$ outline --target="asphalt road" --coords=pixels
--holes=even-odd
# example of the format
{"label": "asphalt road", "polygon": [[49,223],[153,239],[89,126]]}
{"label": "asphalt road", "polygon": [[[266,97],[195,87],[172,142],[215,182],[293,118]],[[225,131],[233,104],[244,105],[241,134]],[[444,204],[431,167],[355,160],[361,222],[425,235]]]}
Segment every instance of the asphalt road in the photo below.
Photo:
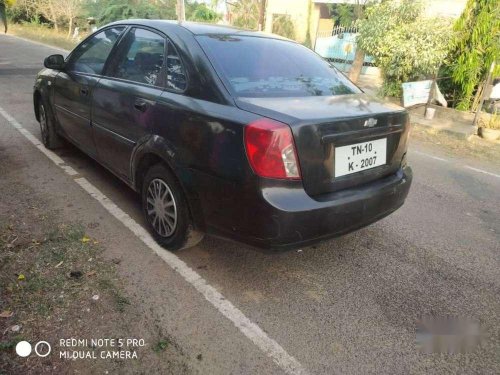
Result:
{"label": "asphalt road", "polygon": [[[208,237],[195,247],[176,254],[311,373],[325,374],[480,373],[500,373],[500,161],[487,162],[446,154],[436,145],[412,143],[408,159],[414,170],[414,181],[407,203],[391,216],[355,233],[298,251],[276,254],[266,254],[242,245]],[[142,302],[145,319],[154,319],[157,325],[171,333],[186,353],[203,354],[203,361],[193,361],[193,367],[203,373],[283,373],[283,369],[262,351],[189,284],[154,254],[126,228],[75,183],[72,178],[57,167],[0,116],[0,163],[9,163],[18,173],[23,182],[46,196],[47,201],[59,210],[62,217],[92,225],[91,234],[107,246],[107,256],[121,256],[120,273],[129,280],[129,290]],[[0,39],[0,106],[38,139],[41,135],[32,110],[32,85],[43,58],[57,50],[4,35]],[[416,350],[415,333],[417,318],[426,315],[466,317],[479,320],[488,335],[483,346],[469,354],[421,354]],[[56,153],[69,165],[87,179],[139,223],[143,223],[138,200],[133,192],[99,165],[69,145]],[[9,199],[1,191],[0,199]]]}

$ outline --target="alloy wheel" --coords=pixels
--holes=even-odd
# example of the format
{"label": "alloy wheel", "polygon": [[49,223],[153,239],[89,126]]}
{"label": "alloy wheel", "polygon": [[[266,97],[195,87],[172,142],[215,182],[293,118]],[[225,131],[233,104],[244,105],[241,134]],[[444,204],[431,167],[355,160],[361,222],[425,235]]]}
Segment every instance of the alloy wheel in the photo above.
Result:
{"label": "alloy wheel", "polygon": [[177,209],[175,199],[170,188],[163,180],[156,178],[151,181],[148,187],[146,200],[147,204],[146,210],[148,219],[156,232],[163,237],[169,237],[174,233],[177,223]]}
{"label": "alloy wheel", "polygon": [[44,144],[47,144],[48,140],[48,129],[47,118],[44,106],[40,104],[39,111],[40,124],[41,132],[41,136]]}

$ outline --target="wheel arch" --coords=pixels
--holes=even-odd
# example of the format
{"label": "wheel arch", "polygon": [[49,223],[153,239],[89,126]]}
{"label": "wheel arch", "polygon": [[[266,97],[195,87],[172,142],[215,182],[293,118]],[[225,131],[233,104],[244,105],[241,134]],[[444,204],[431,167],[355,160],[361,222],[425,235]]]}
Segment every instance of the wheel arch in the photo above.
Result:
{"label": "wheel arch", "polygon": [[146,141],[140,144],[136,149],[132,156],[131,163],[131,170],[132,186],[137,192],[141,193],[144,178],[148,170],[154,165],[161,163],[165,165],[170,171],[180,186],[187,202],[190,215],[196,229],[203,230],[205,226],[202,214],[201,208],[198,202],[197,195],[190,189],[186,188],[186,184],[180,176],[180,172],[185,169],[177,166],[172,156],[175,152],[162,137],[156,136],[152,136]]}

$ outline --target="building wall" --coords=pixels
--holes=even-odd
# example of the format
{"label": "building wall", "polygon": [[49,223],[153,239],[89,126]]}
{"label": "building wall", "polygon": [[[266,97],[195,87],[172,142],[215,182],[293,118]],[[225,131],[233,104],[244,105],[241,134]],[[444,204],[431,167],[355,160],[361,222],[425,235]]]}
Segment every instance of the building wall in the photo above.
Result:
{"label": "building wall", "polygon": [[438,16],[445,17],[458,18],[464,10],[467,0],[431,0],[427,2],[426,12],[427,16]]}
{"label": "building wall", "polygon": [[[264,31],[268,32],[272,32],[272,26],[273,14],[286,14],[290,16],[295,26],[295,30],[297,41],[301,42],[305,42],[308,26],[308,16],[310,0],[267,0],[266,15],[266,19]],[[318,15],[316,15],[316,22],[317,24]],[[313,24],[311,16],[311,26]]]}
{"label": "building wall", "polygon": [[[264,31],[272,33],[273,14],[286,14],[290,16],[294,24],[296,37],[297,41],[302,43],[306,40],[306,36],[308,28],[308,20],[309,4],[311,4],[311,14],[309,26],[311,41],[314,42],[317,31],[326,31],[333,28],[333,22],[329,19],[320,19],[320,7],[327,3],[351,3],[355,0],[267,0],[266,15],[266,19]],[[426,14],[429,16],[437,16],[458,18],[462,12],[466,4],[467,0],[427,0]]]}

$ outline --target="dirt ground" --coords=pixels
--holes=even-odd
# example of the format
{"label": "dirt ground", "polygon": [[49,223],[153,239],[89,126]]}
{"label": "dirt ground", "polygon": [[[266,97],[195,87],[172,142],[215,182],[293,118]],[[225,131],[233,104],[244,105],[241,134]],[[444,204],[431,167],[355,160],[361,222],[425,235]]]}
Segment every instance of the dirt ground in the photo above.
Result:
{"label": "dirt ground", "polygon": [[[14,161],[5,157],[0,148],[0,189],[2,193],[0,197],[0,374],[79,373],[157,373],[188,374],[194,372],[189,368],[182,349],[168,333],[153,323],[145,323],[138,308],[139,302],[125,292],[123,286],[126,281],[119,278],[115,268],[120,262],[119,258],[107,259],[102,256],[104,246],[85,233],[93,224],[84,225],[78,222],[60,222],[58,212],[52,208],[45,198],[24,184]],[[97,357],[97,360],[73,360],[60,358],[59,348],[52,347],[53,354],[43,359],[32,355],[26,358],[19,357],[15,351],[16,344],[24,339],[33,345],[42,339],[50,343],[57,343],[62,338],[77,338],[90,340],[85,344],[69,350]],[[117,340],[114,346],[93,347],[90,339],[108,338]],[[130,341],[119,347],[119,339],[143,339],[145,343]],[[100,358],[102,352],[105,357],[111,355],[119,358]],[[128,351],[131,358],[121,358],[126,356]]]}
{"label": "dirt ground", "polygon": [[422,144],[432,144],[439,147],[439,150],[446,153],[451,156],[470,157],[480,160],[498,164],[500,160],[500,143],[485,140],[477,136],[473,136],[468,141],[457,138],[442,132],[436,133],[430,128],[414,124],[412,129],[411,138],[411,142],[414,142]]}

